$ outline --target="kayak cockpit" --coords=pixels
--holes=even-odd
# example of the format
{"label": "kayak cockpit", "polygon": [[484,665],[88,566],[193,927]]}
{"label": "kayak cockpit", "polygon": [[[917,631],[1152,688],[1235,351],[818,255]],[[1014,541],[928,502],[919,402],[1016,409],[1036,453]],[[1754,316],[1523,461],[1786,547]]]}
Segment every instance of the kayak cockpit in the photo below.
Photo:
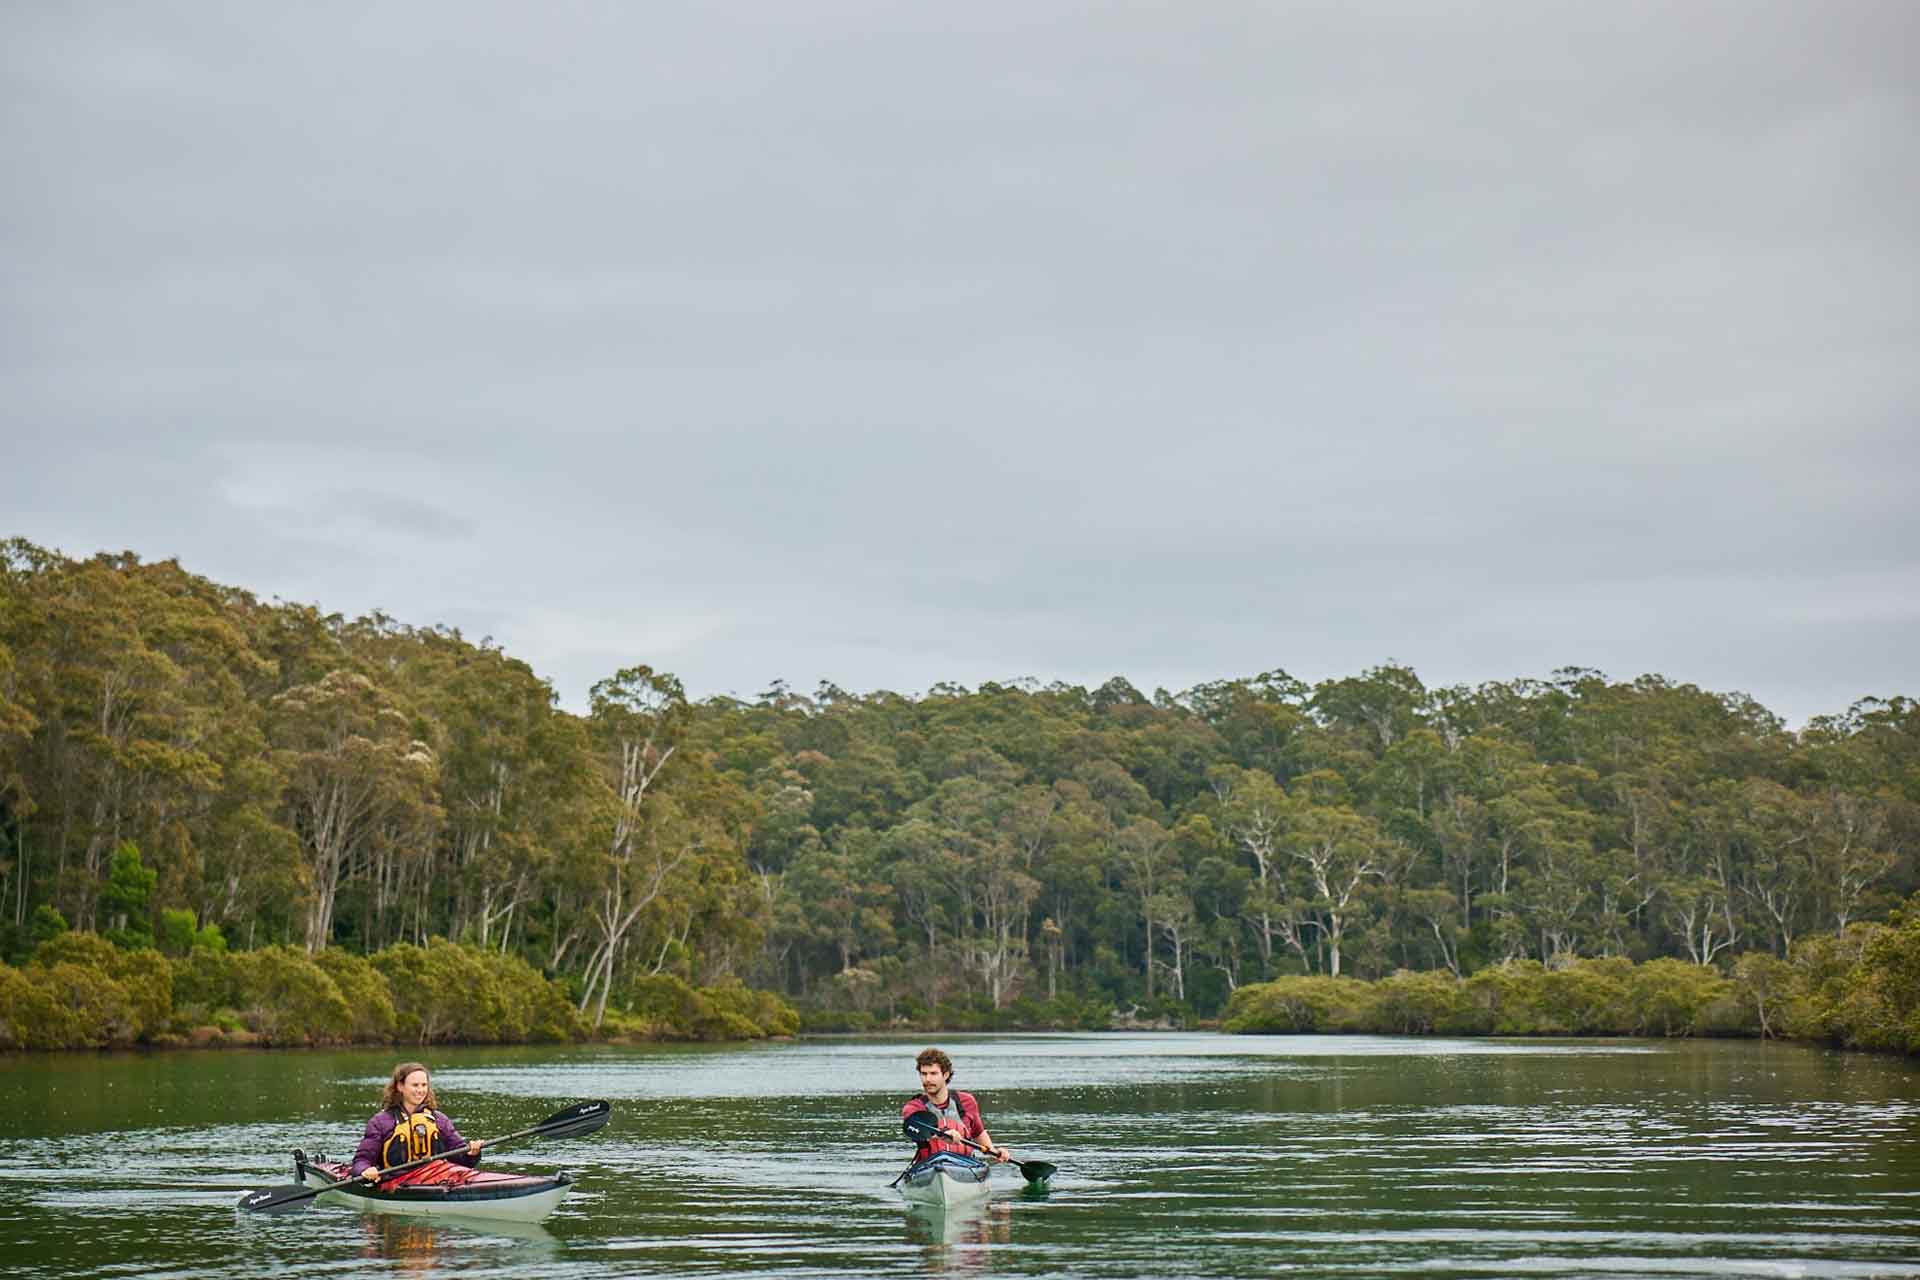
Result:
{"label": "kayak cockpit", "polygon": [[556,1209],[573,1183],[572,1174],[536,1175],[470,1169],[440,1161],[385,1184],[369,1185],[349,1175],[349,1164],[294,1151],[294,1179],[303,1185],[328,1187],[316,1199],[323,1202],[347,1204],[364,1211],[489,1218],[529,1222],[541,1222]]}

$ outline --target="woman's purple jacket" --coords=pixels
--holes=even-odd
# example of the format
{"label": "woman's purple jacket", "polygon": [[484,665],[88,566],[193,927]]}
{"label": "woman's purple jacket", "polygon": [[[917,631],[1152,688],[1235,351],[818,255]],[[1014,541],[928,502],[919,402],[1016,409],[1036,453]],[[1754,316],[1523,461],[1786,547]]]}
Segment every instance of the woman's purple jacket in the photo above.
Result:
{"label": "woman's purple jacket", "polygon": [[[365,1133],[356,1150],[349,1171],[349,1176],[357,1176],[367,1168],[380,1166],[382,1150],[398,1124],[398,1112],[388,1109],[375,1114],[367,1123]],[[450,1162],[476,1168],[480,1157],[466,1154],[467,1140],[460,1134],[446,1115],[436,1110],[431,1113],[445,1149],[444,1156]]]}

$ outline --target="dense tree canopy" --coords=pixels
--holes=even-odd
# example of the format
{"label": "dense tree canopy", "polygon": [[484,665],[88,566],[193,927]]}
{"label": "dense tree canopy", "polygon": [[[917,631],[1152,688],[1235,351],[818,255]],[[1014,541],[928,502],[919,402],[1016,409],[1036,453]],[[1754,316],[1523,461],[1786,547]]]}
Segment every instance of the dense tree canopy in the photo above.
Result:
{"label": "dense tree canopy", "polygon": [[585,715],[562,711],[546,681],[491,643],[377,616],[352,620],[253,596],[125,553],[76,561],[16,540],[0,555],[0,917],[8,957],[30,955],[47,912],[132,946],[214,928],[240,953],[272,946],[368,955],[444,937],[525,962],[564,983],[588,1023],[645,1000],[661,979],[770,986],[817,1012],[860,1018],[940,1007],[1004,1009],[1024,1001],[1216,1015],[1241,986],[1292,976],[1345,980],[1433,970],[1461,980],[1510,959],[1566,971],[1582,960],[1673,961],[1729,972],[1748,955],[1787,961],[1808,943],[1877,920],[1920,885],[1920,706],[1905,698],[1869,699],[1794,732],[1751,699],[1648,676],[1622,683],[1583,668],[1474,687],[1429,688],[1411,668],[1389,664],[1311,686],[1279,670],[1148,697],[1119,676],[1094,689],[1027,682],[857,695],[824,683],[809,697],[778,683],[758,698],[690,702],[673,676],[635,664],[596,684]]}

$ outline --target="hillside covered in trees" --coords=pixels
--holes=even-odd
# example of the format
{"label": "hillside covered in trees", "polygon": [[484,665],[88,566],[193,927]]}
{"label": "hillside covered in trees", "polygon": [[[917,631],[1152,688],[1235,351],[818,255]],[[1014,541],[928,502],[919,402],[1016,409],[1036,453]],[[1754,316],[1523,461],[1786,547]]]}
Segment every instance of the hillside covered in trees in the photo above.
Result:
{"label": "hillside covered in trees", "polygon": [[1118,677],[1095,689],[1024,682],[854,695],[832,686],[690,702],[673,676],[640,665],[608,674],[576,716],[524,662],[453,632],[275,602],[128,554],[75,561],[16,539],[0,558],[0,950],[16,965],[64,924],[136,949],[172,935],[181,954],[212,933],[237,954],[273,947],[373,956],[443,938],[510,958],[558,983],[590,1026],[665,976],[703,987],[738,980],[794,999],[816,1026],[860,1026],[893,1016],[1105,1024],[1111,1011],[1177,1019],[1221,1015],[1236,990],[1277,978],[1383,979],[1404,970],[1463,980],[1512,960],[1565,972],[1578,961],[1663,959],[1726,970],[1747,953],[1789,960],[1805,942],[1880,920],[1920,885],[1920,707],[1905,698],[1869,699],[1793,732],[1754,700],[1648,676],[1621,683],[1586,669],[1471,687],[1428,688],[1411,668],[1388,664],[1309,686],[1280,670],[1149,696]]}

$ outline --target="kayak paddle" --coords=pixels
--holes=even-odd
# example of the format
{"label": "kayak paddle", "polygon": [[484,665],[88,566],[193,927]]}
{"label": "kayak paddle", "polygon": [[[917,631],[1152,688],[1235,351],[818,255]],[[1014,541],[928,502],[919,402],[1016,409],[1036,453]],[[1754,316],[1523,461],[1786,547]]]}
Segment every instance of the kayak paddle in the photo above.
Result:
{"label": "kayak paddle", "polygon": [[[933,1116],[927,1111],[917,1111],[904,1120],[903,1129],[907,1137],[920,1144],[933,1137],[945,1137],[949,1140],[954,1140],[951,1134],[941,1134]],[[1043,1161],[1015,1161],[1010,1162],[1016,1165],[1024,1178],[1030,1183],[1042,1183],[1057,1173],[1057,1165]],[[986,1147],[962,1136],[957,1140],[979,1152],[991,1154]]]}
{"label": "kayak paddle", "polygon": [[[605,1100],[573,1104],[536,1125],[497,1138],[481,1141],[482,1148],[533,1136],[564,1138],[585,1136],[604,1126],[610,1118],[610,1103]],[[311,1198],[339,1187],[342,1183],[329,1183],[319,1186],[288,1184],[250,1191],[238,1201],[238,1207],[255,1212],[276,1213],[304,1207]],[[391,1175],[421,1166],[457,1153],[443,1152],[382,1169],[380,1181],[385,1181]]]}

